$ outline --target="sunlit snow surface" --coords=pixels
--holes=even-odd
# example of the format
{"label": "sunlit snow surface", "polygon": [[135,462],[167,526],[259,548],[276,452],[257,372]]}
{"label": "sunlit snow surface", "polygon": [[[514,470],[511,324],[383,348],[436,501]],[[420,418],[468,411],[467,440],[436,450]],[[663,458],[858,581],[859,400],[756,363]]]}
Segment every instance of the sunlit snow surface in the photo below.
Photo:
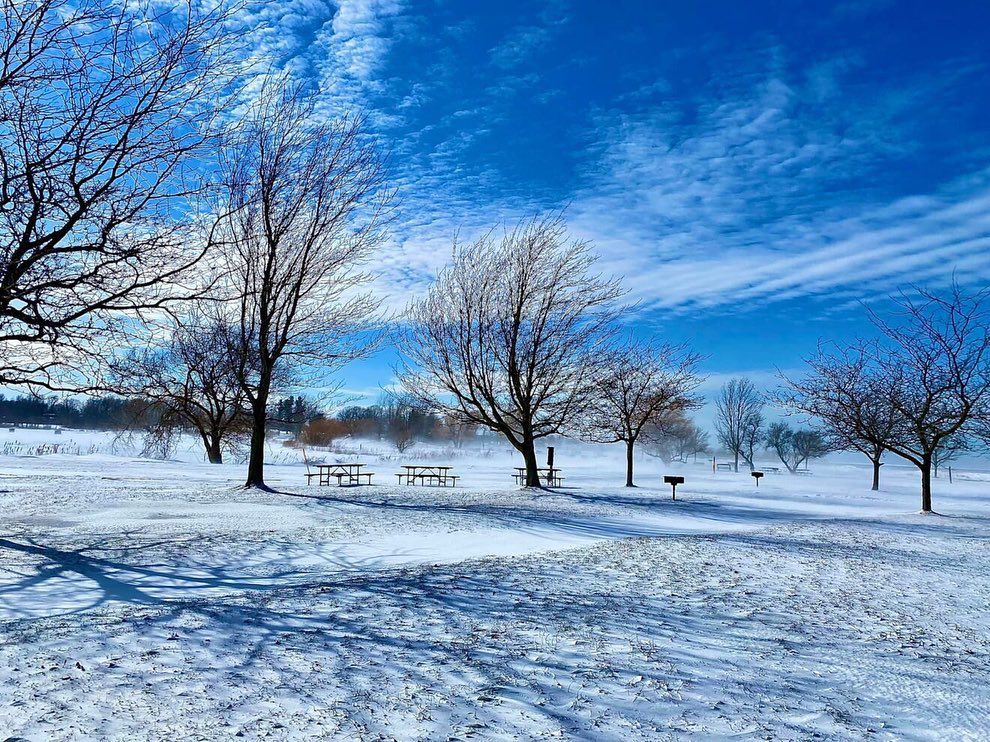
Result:
{"label": "sunlit snow surface", "polygon": [[[345,489],[306,487],[299,454],[273,443],[270,482],[280,493],[245,491],[241,465],[209,466],[194,448],[178,452],[181,461],[157,462],[113,452],[104,434],[3,430],[0,440],[23,444],[0,460],[0,738],[77,739],[359,738],[440,739],[757,737],[987,738],[990,725],[990,474],[970,471],[937,480],[935,504],[942,516],[919,516],[916,474],[888,464],[881,493],[869,492],[869,471],[859,466],[818,464],[810,476],[768,475],[757,490],[747,473],[713,473],[704,463],[667,466],[647,457],[637,461],[640,489],[622,488],[622,451],[557,445],[567,487],[555,493],[519,491],[510,481],[515,460],[505,453],[466,449],[455,455],[420,446],[400,456],[382,444],[362,443],[360,454],[309,453],[310,458],[365,461],[380,486]],[[464,485],[452,490],[397,487],[394,475],[400,463],[450,463]],[[658,479],[663,472],[685,475],[676,503]],[[45,440],[84,454],[25,455]]]}

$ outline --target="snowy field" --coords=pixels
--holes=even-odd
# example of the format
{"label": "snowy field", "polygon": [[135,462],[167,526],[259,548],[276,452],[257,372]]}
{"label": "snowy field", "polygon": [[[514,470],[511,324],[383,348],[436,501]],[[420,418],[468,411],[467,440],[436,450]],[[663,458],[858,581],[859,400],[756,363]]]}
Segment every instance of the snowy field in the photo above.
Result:
{"label": "snowy field", "polygon": [[[867,468],[818,464],[810,476],[768,475],[757,490],[748,474],[716,473],[701,463],[667,467],[648,457],[637,462],[640,489],[624,489],[621,451],[562,443],[556,453],[568,486],[557,493],[523,493],[511,484],[509,454],[466,450],[456,455],[420,447],[401,455],[364,443],[359,454],[309,454],[330,461],[363,460],[376,474],[377,487],[307,488],[298,453],[273,444],[269,479],[280,495],[242,490],[242,465],[209,466],[192,447],[170,463],[138,459],[100,433],[3,430],[0,448],[0,738],[53,739],[578,739],[757,738],[988,739],[990,727],[990,473],[956,471],[953,484],[937,479],[934,516],[920,516],[917,476],[909,469],[886,465],[882,492],[870,493]],[[463,480],[453,491],[395,486],[399,463],[439,463],[444,454]],[[658,478],[663,472],[686,476],[675,503]],[[70,453],[46,453],[55,442]]]}

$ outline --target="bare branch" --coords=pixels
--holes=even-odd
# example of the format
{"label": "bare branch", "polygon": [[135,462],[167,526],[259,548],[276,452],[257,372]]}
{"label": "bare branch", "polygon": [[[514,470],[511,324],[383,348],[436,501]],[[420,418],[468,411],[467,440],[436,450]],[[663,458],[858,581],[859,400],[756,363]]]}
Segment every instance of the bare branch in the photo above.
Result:
{"label": "bare branch", "polygon": [[593,272],[595,260],[587,243],[569,239],[561,216],[552,215],[530,219],[496,239],[493,230],[469,246],[455,243],[452,263],[442,271],[426,297],[412,304],[397,343],[405,358],[399,377],[410,395],[449,417],[499,432],[524,456],[529,486],[540,486],[536,472],[535,441],[572,428],[591,400],[617,311],[615,303],[624,293],[616,282]]}

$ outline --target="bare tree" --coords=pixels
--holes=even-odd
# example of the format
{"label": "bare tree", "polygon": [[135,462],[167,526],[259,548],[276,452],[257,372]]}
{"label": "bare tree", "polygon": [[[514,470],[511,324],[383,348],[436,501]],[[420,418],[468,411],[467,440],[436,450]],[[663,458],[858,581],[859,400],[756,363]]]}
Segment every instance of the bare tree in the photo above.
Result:
{"label": "bare tree", "polygon": [[225,215],[216,234],[232,290],[241,345],[250,349],[237,373],[253,417],[246,486],[264,487],[264,453],[270,396],[281,372],[326,374],[375,348],[378,301],[362,290],[369,278],[360,268],[383,239],[382,227],[390,194],[383,186],[383,162],[374,143],[366,136],[361,118],[328,119],[316,115],[314,99],[283,79],[268,82],[223,151],[223,197],[216,211]]}
{"label": "bare tree", "polygon": [[478,429],[477,425],[450,416],[446,416],[441,419],[441,428],[456,449],[461,449],[465,443],[470,441],[476,437]]}
{"label": "bare tree", "polygon": [[763,402],[761,395],[750,380],[743,378],[733,378],[723,385],[715,402],[716,412],[714,424],[717,438],[720,444],[734,456],[734,469],[738,472],[740,456],[752,469],[755,451],[762,438],[763,415],[762,417]]}
{"label": "bare tree", "polygon": [[873,469],[872,490],[879,490],[882,457],[891,446],[897,430],[897,413],[891,396],[885,393],[879,378],[870,366],[871,348],[858,344],[845,349],[820,345],[816,354],[806,360],[810,370],[804,378],[796,380],[784,378],[787,389],[780,397],[781,404],[804,413],[823,422],[831,436],[834,449],[855,449],[868,457]]}
{"label": "bare tree", "polygon": [[211,138],[211,124],[229,86],[232,61],[232,7],[228,4],[115,3],[108,0],[0,0],[0,356],[0,380],[6,383],[25,383],[55,388],[76,364],[89,367],[100,360],[122,315],[165,307],[189,294],[188,273],[204,253],[205,244],[189,237],[195,219],[189,197],[199,188],[195,159]]}
{"label": "bare tree", "polygon": [[695,373],[699,357],[681,347],[650,341],[637,341],[630,337],[625,342],[606,353],[590,406],[584,436],[590,440],[602,443],[624,443],[626,448],[626,487],[634,487],[634,447],[640,438],[663,428],[663,424],[677,414],[701,405],[693,393],[702,379]]}
{"label": "bare tree", "polygon": [[215,313],[206,310],[187,315],[172,330],[170,339],[161,347],[132,352],[120,363],[113,364],[115,385],[119,392],[142,398],[163,426],[179,425],[194,429],[201,438],[209,461],[218,464],[223,462],[223,451],[232,445],[232,436],[248,431],[246,397],[239,380],[238,370],[243,366],[246,349],[241,346],[239,329]]}
{"label": "bare tree", "polygon": [[901,296],[896,302],[900,311],[890,320],[871,312],[871,319],[883,335],[882,342],[874,345],[871,360],[882,393],[888,395],[896,413],[895,433],[889,445],[891,451],[914,464],[921,472],[922,512],[932,512],[932,473],[937,452],[987,414],[990,403],[990,332],[987,325],[986,291],[968,295],[955,285],[943,296],[918,289],[916,297]]}
{"label": "bare tree", "polygon": [[386,437],[395,447],[398,452],[403,453],[414,446],[419,438],[429,438],[439,421],[432,411],[407,394],[386,393],[378,405],[384,420]]}
{"label": "bare tree", "polygon": [[779,421],[770,424],[767,428],[765,436],[766,447],[774,452],[790,473],[794,473],[804,464],[811,459],[821,457],[833,450],[828,440],[824,434],[816,430],[794,430],[785,422]]}
{"label": "bare tree", "polygon": [[409,394],[443,414],[499,432],[524,457],[528,487],[540,487],[535,442],[573,426],[590,401],[609,338],[608,329],[616,314],[614,303],[623,293],[617,282],[592,273],[595,261],[586,242],[569,239],[562,219],[556,215],[531,219],[497,239],[492,231],[466,247],[455,243],[452,262],[439,275],[426,297],[412,304],[398,345],[406,357],[399,377]]}
{"label": "bare tree", "polygon": [[648,454],[658,457],[666,463],[675,462],[685,463],[691,457],[696,458],[698,454],[707,453],[710,449],[708,434],[695,423],[680,412],[668,416],[655,426],[650,426],[645,434]]}
{"label": "bare tree", "polygon": [[762,411],[753,411],[745,417],[743,422],[742,445],[740,454],[751,470],[755,469],[755,451],[764,443],[764,417]]}

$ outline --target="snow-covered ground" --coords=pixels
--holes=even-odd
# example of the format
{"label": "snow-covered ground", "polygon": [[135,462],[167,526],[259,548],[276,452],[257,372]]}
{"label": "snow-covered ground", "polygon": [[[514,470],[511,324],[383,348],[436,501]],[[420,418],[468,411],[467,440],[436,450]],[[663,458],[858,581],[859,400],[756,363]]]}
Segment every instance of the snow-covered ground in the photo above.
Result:
{"label": "snow-covered ground", "polygon": [[[568,486],[556,494],[521,492],[510,483],[515,459],[500,451],[415,448],[402,456],[375,443],[349,444],[354,453],[309,453],[310,459],[363,460],[381,485],[358,488],[306,487],[299,452],[273,444],[269,480],[279,494],[243,490],[241,464],[209,466],[191,444],[169,463],[140,459],[99,433],[0,432],[0,661],[0,739],[351,738],[365,739],[674,738],[683,736],[779,738],[843,737],[984,739],[990,729],[990,472],[958,471],[937,481],[935,504],[942,516],[920,516],[915,472],[889,464],[881,493],[869,492],[869,471],[857,465],[818,464],[810,476],[768,475],[757,490],[748,474],[716,473],[702,463],[667,467],[650,458],[637,461],[640,489],[624,489],[621,451],[561,443],[556,452]],[[445,455],[463,479],[457,489],[398,487],[394,475],[400,463],[438,463]],[[663,472],[686,476],[675,502],[658,479]],[[47,454],[56,441],[69,453]]]}

